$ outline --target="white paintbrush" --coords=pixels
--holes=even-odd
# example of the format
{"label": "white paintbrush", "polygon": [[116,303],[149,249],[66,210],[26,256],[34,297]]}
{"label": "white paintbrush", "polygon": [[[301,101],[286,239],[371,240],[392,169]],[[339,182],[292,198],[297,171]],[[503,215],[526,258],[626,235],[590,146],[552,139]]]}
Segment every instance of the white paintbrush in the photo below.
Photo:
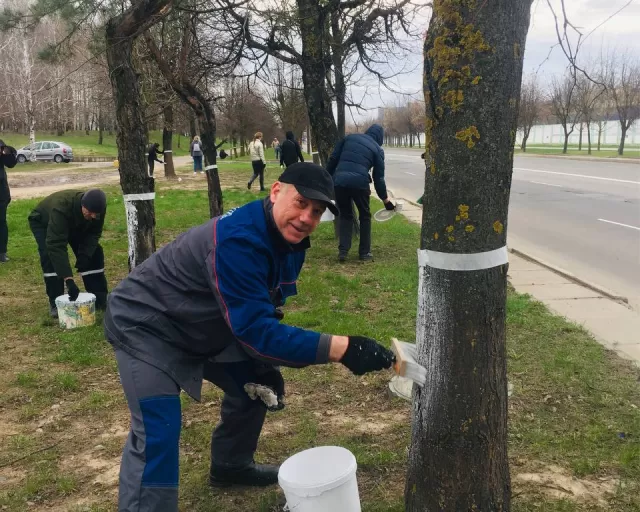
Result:
{"label": "white paintbrush", "polygon": [[403,377],[410,379],[420,386],[423,387],[426,381],[427,370],[417,362],[417,350],[415,344],[397,340],[396,338],[392,338],[391,350],[393,351],[396,357],[396,361],[393,366],[395,373]]}

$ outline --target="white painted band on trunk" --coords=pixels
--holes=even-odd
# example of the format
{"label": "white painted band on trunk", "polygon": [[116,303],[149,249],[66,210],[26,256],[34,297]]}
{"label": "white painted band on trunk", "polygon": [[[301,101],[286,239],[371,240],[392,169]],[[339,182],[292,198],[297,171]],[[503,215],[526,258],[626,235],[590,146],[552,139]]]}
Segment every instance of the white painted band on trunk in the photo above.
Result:
{"label": "white painted band on trunk", "polygon": [[163,153],[172,153],[172,150],[164,150]]}
{"label": "white painted band on trunk", "polygon": [[215,165],[210,165],[205,167],[205,170],[217,169],[218,167],[218,166],[214,164]]}
{"label": "white painted band on trunk", "polygon": [[45,278],[48,277],[57,277],[57,273],[53,272],[54,273],[43,273],[43,275]]}
{"label": "white painted band on trunk", "polygon": [[503,265],[508,263],[508,256],[507,247],[506,246],[491,251],[476,253],[464,254],[452,253],[448,253],[426,250],[418,250],[418,261],[419,267],[429,267],[447,270],[462,271],[470,271],[487,269]]}
{"label": "white painted band on trunk", "polygon": [[127,194],[123,196],[125,202],[128,202],[142,200],[154,200],[155,198],[155,192],[151,192],[149,193],[131,194]]}
{"label": "white painted band on trunk", "polygon": [[104,273],[104,268],[101,269],[93,270],[82,272],[80,272],[80,275],[83,276],[101,273]]}

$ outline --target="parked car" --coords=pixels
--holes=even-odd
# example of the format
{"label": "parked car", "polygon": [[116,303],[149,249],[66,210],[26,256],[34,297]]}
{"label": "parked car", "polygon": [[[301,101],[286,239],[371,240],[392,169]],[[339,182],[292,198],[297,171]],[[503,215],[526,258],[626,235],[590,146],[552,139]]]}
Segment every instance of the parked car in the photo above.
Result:
{"label": "parked car", "polygon": [[35,154],[35,160],[51,160],[57,163],[65,162],[69,162],[73,160],[73,152],[71,147],[64,143],[53,141],[40,141],[33,144],[30,144],[18,150],[17,151],[17,158],[18,162],[23,163],[27,161],[33,160],[33,154]]}

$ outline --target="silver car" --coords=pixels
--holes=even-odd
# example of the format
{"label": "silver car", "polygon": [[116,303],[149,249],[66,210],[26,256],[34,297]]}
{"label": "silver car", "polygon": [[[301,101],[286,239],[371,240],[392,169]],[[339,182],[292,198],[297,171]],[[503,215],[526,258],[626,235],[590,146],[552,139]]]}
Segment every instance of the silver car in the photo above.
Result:
{"label": "silver car", "polygon": [[23,163],[27,161],[42,160],[51,160],[57,163],[65,162],[69,162],[73,160],[73,152],[71,147],[65,143],[53,141],[41,141],[31,144],[17,150],[17,158],[18,162]]}

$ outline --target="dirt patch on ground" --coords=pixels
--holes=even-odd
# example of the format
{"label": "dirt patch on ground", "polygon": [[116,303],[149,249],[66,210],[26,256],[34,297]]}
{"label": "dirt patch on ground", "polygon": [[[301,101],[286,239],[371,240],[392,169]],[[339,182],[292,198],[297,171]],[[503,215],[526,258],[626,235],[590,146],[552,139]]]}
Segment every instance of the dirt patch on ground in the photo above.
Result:
{"label": "dirt patch on ground", "polygon": [[541,465],[535,472],[519,473],[514,475],[512,479],[516,487],[533,487],[537,491],[550,498],[557,499],[565,499],[587,504],[595,504],[605,507],[607,503],[607,495],[614,495],[619,484],[619,480],[610,476],[599,478],[580,479],[574,476],[570,476],[566,470],[558,466],[552,465]]}

